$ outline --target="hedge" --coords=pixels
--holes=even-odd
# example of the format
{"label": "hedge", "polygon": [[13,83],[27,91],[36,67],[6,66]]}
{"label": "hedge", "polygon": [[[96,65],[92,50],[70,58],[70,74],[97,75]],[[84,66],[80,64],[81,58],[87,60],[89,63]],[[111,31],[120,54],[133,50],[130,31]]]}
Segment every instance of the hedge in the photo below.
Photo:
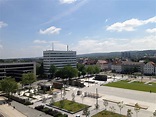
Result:
{"label": "hedge", "polygon": [[36,106],[35,109],[41,111],[45,113],[53,116],[54,117],[68,117],[68,115],[64,114],[63,114],[60,112],[56,110],[51,109],[47,107],[45,107],[42,105],[38,106]]}

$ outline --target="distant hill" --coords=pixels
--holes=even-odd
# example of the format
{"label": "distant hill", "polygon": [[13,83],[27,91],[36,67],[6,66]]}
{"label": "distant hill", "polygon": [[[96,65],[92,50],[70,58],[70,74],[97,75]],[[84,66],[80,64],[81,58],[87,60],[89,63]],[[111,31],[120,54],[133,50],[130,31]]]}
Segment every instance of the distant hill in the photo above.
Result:
{"label": "distant hill", "polygon": [[[123,52],[111,52],[109,53],[95,53],[85,54],[77,55],[77,57],[82,57],[97,58],[117,58],[115,57],[120,58],[121,57],[121,53]],[[126,52],[130,52],[131,56],[131,57],[136,58],[141,58],[147,56],[152,56],[156,55],[156,50],[145,50],[141,51],[123,51]]]}
{"label": "distant hill", "polygon": [[[95,58],[99,59],[114,58],[119,58],[121,57],[121,53],[123,52],[110,52],[108,53],[95,53],[85,54],[77,55],[78,58],[82,57]],[[130,52],[131,57],[133,58],[137,58],[137,59],[145,57],[151,57],[155,55],[156,57],[156,50],[144,50],[142,51],[123,51],[126,52]],[[4,59],[0,59],[0,63],[11,62],[31,62],[33,61],[41,63],[43,61],[43,57],[33,57],[31,58],[16,58]]]}

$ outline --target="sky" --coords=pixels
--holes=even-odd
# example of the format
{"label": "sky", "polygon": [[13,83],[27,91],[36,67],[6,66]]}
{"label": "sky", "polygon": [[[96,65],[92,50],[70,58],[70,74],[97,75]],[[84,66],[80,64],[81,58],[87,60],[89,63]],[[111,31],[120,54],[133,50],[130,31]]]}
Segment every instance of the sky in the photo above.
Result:
{"label": "sky", "polygon": [[0,0],[0,59],[13,58],[20,58],[39,57],[43,57],[43,51],[52,49],[52,45],[54,45],[54,50],[66,50],[67,45],[69,46],[69,50],[77,51],[77,54],[95,53],[116,52],[134,50],[145,50],[152,49],[156,50],[156,0]]}

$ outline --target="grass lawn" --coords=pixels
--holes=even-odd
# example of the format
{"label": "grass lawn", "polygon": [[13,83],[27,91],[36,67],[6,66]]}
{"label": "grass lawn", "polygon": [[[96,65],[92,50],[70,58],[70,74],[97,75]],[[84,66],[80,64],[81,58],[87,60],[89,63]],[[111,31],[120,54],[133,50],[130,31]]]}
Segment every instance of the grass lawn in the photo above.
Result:
{"label": "grass lawn", "polygon": [[79,111],[87,107],[88,107],[90,106],[86,105],[75,102],[67,100],[60,100],[62,101],[55,102],[53,105],[60,108],[67,110],[71,112],[75,112],[74,113]]}
{"label": "grass lawn", "polygon": [[148,84],[144,84],[144,82],[140,82],[136,81],[131,83],[128,83],[128,81],[117,81],[119,82],[115,82],[109,83],[103,86],[108,86],[113,87],[122,88],[134,90],[143,91],[150,92],[150,90],[155,93],[156,93],[156,83],[150,83],[150,85]]}
{"label": "grass lawn", "polygon": [[104,110],[92,116],[93,117],[127,117],[124,115],[122,115],[108,111]]}

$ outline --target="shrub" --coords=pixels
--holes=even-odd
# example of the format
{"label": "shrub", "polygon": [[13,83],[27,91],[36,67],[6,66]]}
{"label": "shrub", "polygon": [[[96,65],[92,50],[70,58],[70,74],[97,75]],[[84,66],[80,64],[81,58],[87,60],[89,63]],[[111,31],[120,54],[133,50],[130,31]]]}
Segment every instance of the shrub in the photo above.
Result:
{"label": "shrub", "polygon": [[60,112],[56,110],[53,110],[47,107],[45,107],[42,105],[38,106],[36,106],[35,109],[41,111],[45,113],[53,116],[54,117],[68,117],[68,115],[64,114],[63,114]]}
{"label": "shrub", "polygon": [[36,106],[35,109],[40,111],[45,107],[42,105],[38,106]]}
{"label": "shrub", "polygon": [[[31,105],[34,104],[29,101],[25,99],[22,99],[18,97],[16,97],[12,95],[11,94],[10,99],[11,99],[18,102],[23,104],[26,105]],[[6,95],[6,97],[7,97],[7,96]]]}
{"label": "shrub", "polygon": [[30,92],[29,97],[33,97],[33,94],[31,93]]}

